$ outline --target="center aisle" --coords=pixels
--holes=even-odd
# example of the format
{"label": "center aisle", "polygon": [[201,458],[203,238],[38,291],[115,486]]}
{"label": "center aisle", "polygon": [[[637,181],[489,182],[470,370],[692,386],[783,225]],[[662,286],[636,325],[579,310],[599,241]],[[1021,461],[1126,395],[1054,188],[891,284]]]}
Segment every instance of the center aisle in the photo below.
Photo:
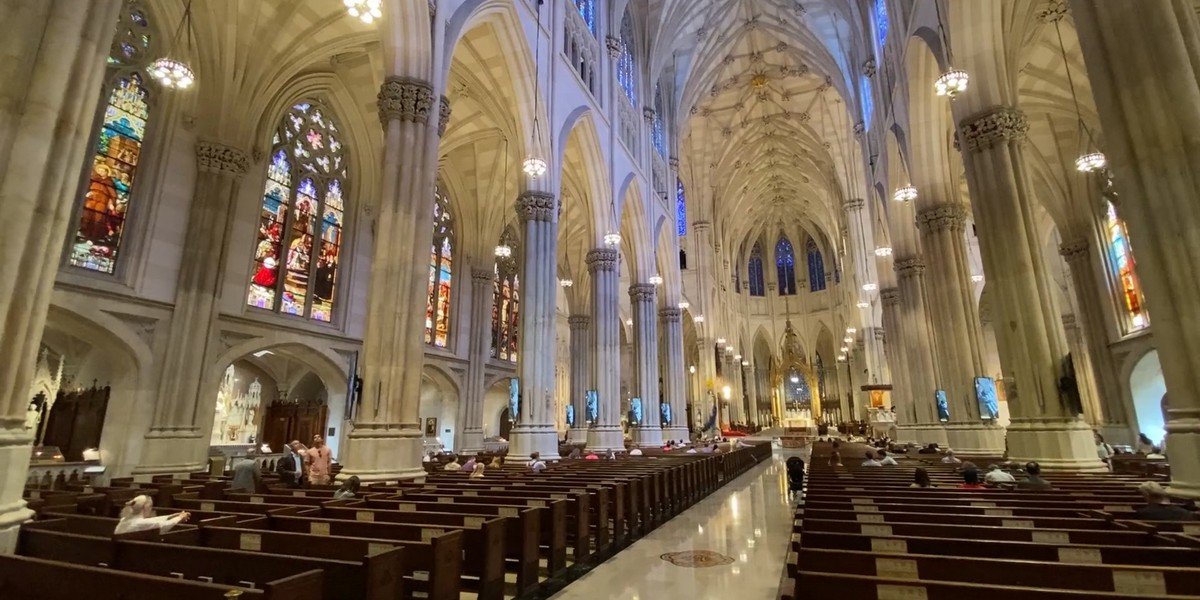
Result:
{"label": "center aisle", "polygon": [[[553,596],[550,600],[590,600],[611,599],[644,600],[668,598],[733,598],[737,600],[773,600],[777,598],[794,512],[789,506],[784,461],[792,453],[783,453],[776,447],[772,460],[754,468],[633,544]],[[660,557],[675,552],[674,563]],[[697,562],[714,566],[676,566]],[[702,556],[680,555],[686,552],[704,552]]]}

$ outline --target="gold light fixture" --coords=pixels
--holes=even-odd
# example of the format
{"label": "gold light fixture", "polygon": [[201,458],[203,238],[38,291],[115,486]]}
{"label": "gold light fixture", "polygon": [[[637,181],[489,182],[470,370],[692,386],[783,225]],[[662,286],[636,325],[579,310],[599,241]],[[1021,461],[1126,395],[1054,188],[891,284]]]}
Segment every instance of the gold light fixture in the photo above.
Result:
{"label": "gold light fixture", "polygon": [[195,81],[195,75],[192,69],[181,56],[172,54],[177,51],[179,39],[185,30],[187,34],[187,43],[186,50],[190,53],[192,46],[191,8],[191,0],[187,1],[184,12],[179,25],[167,48],[166,54],[152,62],[146,69],[148,74],[162,86],[171,89],[185,89],[191,87]]}
{"label": "gold light fixture", "polygon": [[918,191],[913,185],[909,184],[896,189],[893,195],[893,200],[898,202],[905,203],[913,201],[918,198]]}
{"label": "gold light fixture", "polygon": [[357,18],[367,24],[371,24],[374,20],[382,17],[381,5],[383,0],[344,0],[344,4],[350,16]]}
{"label": "gold light fixture", "polygon": [[874,254],[878,257],[884,257],[891,256],[893,252],[892,248],[887,246],[881,246],[874,249]]}
{"label": "gold light fixture", "polygon": [[969,77],[968,73],[960,69],[950,69],[937,78],[935,82],[935,90],[937,95],[950,98],[952,99],[958,95],[966,91],[968,87]]}

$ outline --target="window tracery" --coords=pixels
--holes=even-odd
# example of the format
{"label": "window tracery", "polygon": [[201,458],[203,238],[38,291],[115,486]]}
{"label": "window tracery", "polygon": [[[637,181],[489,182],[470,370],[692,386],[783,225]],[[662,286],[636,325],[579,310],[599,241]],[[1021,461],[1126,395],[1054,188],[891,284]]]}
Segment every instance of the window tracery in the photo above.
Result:
{"label": "window tracery", "polygon": [[781,234],[775,248],[778,284],[781,296],[796,295],[794,252],[792,244],[785,235]]}
{"label": "window tracery", "polygon": [[501,244],[506,245],[514,251],[508,256],[495,258],[494,293],[492,313],[492,334],[491,357],[516,362],[518,356],[519,318],[520,295],[519,290],[519,279],[517,261],[520,254],[516,233],[507,228],[501,237]]}
{"label": "window tracery", "polygon": [[434,200],[433,233],[429,271],[424,339],[427,344],[444,348],[448,345],[455,235],[453,221],[449,208],[449,200],[444,191],[444,186],[439,182],[435,185]]}

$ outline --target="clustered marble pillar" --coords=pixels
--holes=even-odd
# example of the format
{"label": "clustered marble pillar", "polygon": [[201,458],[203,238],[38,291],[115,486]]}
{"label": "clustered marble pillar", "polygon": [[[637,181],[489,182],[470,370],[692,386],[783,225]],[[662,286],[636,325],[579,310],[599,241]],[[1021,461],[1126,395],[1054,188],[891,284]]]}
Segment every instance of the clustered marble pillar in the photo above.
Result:
{"label": "clustered marble pillar", "polygon": [[586,445],[588,434],[588,426],[586,416],[586,396],[588,388],[593,379],[591,371],[591,348],[590,329],[591,317],[587,315],[571,315],[568,319],[570,337],[569,341],[570,351],[570,401],[574,414],[574,423],[568,431],[568,443],[576,445]]}
{"label": "clustered marble pillar", "polygon": [[950,410],[950,420],[944,425],[949,446],[962,455],[998,456],[1004,452],[1004,430],[993,422],[982,422],[976,397],[975,378],[984,375],[980,329],[970,277],[970,266],[966,247],[965,230],[968,214],[967,206],[955,202],[933,205],[918,212],[916,219],[922,242],[923,256],[930,268],[925,280],[930,313],[934,318],[930,319],[939,378],[937,382],[946,393]]}
{"label": "clustered marble pillar", "polygon": [[913,418],[913,435],[919,443],[937,443],[944,446],[948,444],[945,430],[939,422],[935,403],[936,377],[933,359],[930,327],[926,303],[923,278],[926,267],[922,258],[917,255],[896,260],[894,264],[901,301],[899,305],[900,329],[903,333],[904,348],[909,396]]}
{"label": "clustered marble pillar", "polygon": [[597,415],[588,432],[588,448],[597,451],[624,450],[623,434],[620,426],[621,412],[620,385],[620,346],[619,335],[620,321],[618,301],[619,273],[619,252],[614,248],[605,247],[589,250],[585,261],[592,279],[592,365],[593,387],[597,392],[599,402]]}
{"label": "clustered marble pillar", "polygon": [[[424,353],[424,315],[422,311],[398,311],[396,306],[425,306],[428,282],[427,264],[412,258],[427,255],[432,241],[432,204],[439,126],[429,121],[434,105],[433,87],[427,82],[412,78],[391,76],[385,80],[378,95],[379,114],[384,130],[384,173],[377,213],[363,350],[363,384],[360,408],[343,443],[340,459],[344,467],[339,477],[356,476],[365,481],[397,480],[424,476],[420,460],[423,433],[418,421],[419,386]],[[442,116],[448,119],[448,104],[443,104]]]}
{"label": "clustered marble pillar", "polygon": [[657,320],[655,316],[656,300],[656,286],[648,283],[631,284],[629,290],[633,319],[635,358],[635,386],[642,405],[641,422],[634,428],[633,437],[634,444],[641,447],[654,447],[661,446],[663,441],[660,416]]}
{"label": "clustered marble pillar", "polygon": [[470,323],[471,333],[468,343],[468,361],[466,371],[466,393],[462,402],[461,419],[461,434],[458,438],[459,452],[464,454],[477,453],[483,449],[483,408],[487,389],[486,382],[486,367],[491,354],[492,340],[490,329],[494,300],[495,265],[476,264],[471,267],[471,279],[470,296],[471,308]]}
{"label": "clustered marble pillar", "polygon": [[698,385],[693,398],[693,409],[696,427],[702,430],[715,415],[714,423],[719,423],[721,416],[719,405],[720,401],[716,387],[717,376],[716,361],[714,350],[714,339],[699,336],[696,342],[698,355],[697,377]]}
{"label": "clustered marble pillar", "polygon": [[747,395],[748,423],[753,423],[761,426],[762,422],[759,419],[758,402],[758,385],[755,366],[751,364],[742,367],[743,378],[746,383]]}
{"label": "clustered marble pillar", "polygon": [[0,258],[0,348],[0,380],[4,383],[0,398],[0,553],[14,552],[20,524],[33,516],[21,498],[31,454],[32,435],[24,426],[25,410],[53,285],[74,206],[79,177],[105,73],[105,62],[121,2],[117,0],[99,0],[85,3],[57,2],[26,3],[28,10],[11,11],[0,24],[9,60],[4,88],[0,90],[0,138],[6,141],[0,156],[0,213],[6,215]]}
{"label": "clustered marble pillar", "polygon": [[664,348],[663,383],[663,399],[670,407],[670,423],[662,423],[664,437],[676,441],[688,439],[686,389],[683,343],[682,310],[675,307],[666,307],[659,310],[660,327],[662,328]]}
{"label": "clustered marble pillar", "polygon": [[557,251],[559,204],[556,196],[547,192],[530,190],[521,194],[516,203],[516,209],[525,229],[521,277],[524,302],[520,325],[522,347],[518,362],[520,377],[520,403],[517,420],[510,435],[509,457],[514,460],[525,460],[535,451],[544,459],[558,459],[558,439],[554,396],[556,341],[555,319],[558,287],[557,268]]}
{"label": "clustered marble pillar", "polygon": [[195,144],[198,170],[190,210],[167,347],[164,355],[153,419],[147,434],[141,462],[134,470],[135,475],[186,473],[205,469],[210,431],[200,426],[202,415],[197,412],[200,407],[213,404],[201,401],[200,394],[204,388],[204,365],[209,364],[215,340],[218,302],[226,264],[224,257],[242,177],[248,169],[248,155],[239,149],[211,141],[200,141]]}
{"label": "clustered marble pillar", "polygon": [[982,259],[992,284],[989,290],[995,303],[998,338],[1008,404],[1012,419],[1008,431],[1009,458],[1018,461],[1037,461],[1049,468],[1098,470],[1104,467],[1097,457],[1092,431],[1058,392],[1067,346],[1050,278],[1046,270],[1036,225],[1035,204],[1023,158],[1023,144],[1028,125],[1024,112],[1009,106],[996,106],[962,120],[958,128],[976,221],[989,225],[978,230]]}
{"label": "clustered marble pillar", "polygon": [[1200,29],[1192,2],[1185,0],[1128,3],[1093,0],[1071,0],[1071,6],[1105,138],[1106,152],[1121,199],[1117,209],[1128,225],[1153,325],[1154,336],[1167,388],[1167,451],[1171,464],[1170,493],[1183,497],[1200,498],[1200,302],[1200,237],[1200,181],[1196,177],[1200,145],[1194,134],[1200,129],[1200,89],[1196,47]]}

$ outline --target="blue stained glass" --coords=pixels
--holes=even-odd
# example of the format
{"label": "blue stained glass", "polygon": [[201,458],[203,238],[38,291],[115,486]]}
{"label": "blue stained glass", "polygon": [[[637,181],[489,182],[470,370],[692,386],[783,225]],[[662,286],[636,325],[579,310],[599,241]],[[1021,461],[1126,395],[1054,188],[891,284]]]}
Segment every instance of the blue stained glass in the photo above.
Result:
{"label": "blue stained glass", "polygon": [[622,20],[620,40],[620,52],[617,63],[617,76],[618,82],[628,100],[637,107],[637,100],[635,88],[633,46],[633,29],[631,17],[627,9]]}
{"label": "blue stained glass", "polygon": [[652,136],[654,145],[659,155],[665,156],[666,154],[664,125],[662,119],[663,107],[661,93],[658,85],[656,83],[655,88],[655,98],[654,107],[655,113],[652,125]]}
{"label": "blue stained glass", "polygon": [[775,247],[777,269],[777,273],[780,295],[794,295],[796,292],[794,265],[794,252],[793,247],[787,237],[781,235]]}
{"label": "blue stained glass", "polygon": [[750,295],[760,297],[765,296],[765,290],[761,244],[756,242],[751,251],[748,267],[749,279],[749,291]]}
{"label": "blue stained glass", "polygon": [[826,289],[825,270],[822,256],[819,249],[816,244],[814,239],[810,237],[806,243],[806,250],[808,265],[810,292],[816,292]]}
{"label": "blue stained glass", "polygon": [[677,191],[676,204],[677,220],[676,227],[678,236],[682,237],[686,235],[687,227],[686,198],[684,188],[682,181],[677,179]]}
{"label": "blue stained glass", "polygon": [[875,0],[875,19],[877,38],[877,42],[882,47],[886,42],[890,24],[886,0]]}
{"label": "blue stained glass", "polygon": [[595,0],[574,0],[577,8],[593,35],[597,35],[597,26],[595,4]]}

